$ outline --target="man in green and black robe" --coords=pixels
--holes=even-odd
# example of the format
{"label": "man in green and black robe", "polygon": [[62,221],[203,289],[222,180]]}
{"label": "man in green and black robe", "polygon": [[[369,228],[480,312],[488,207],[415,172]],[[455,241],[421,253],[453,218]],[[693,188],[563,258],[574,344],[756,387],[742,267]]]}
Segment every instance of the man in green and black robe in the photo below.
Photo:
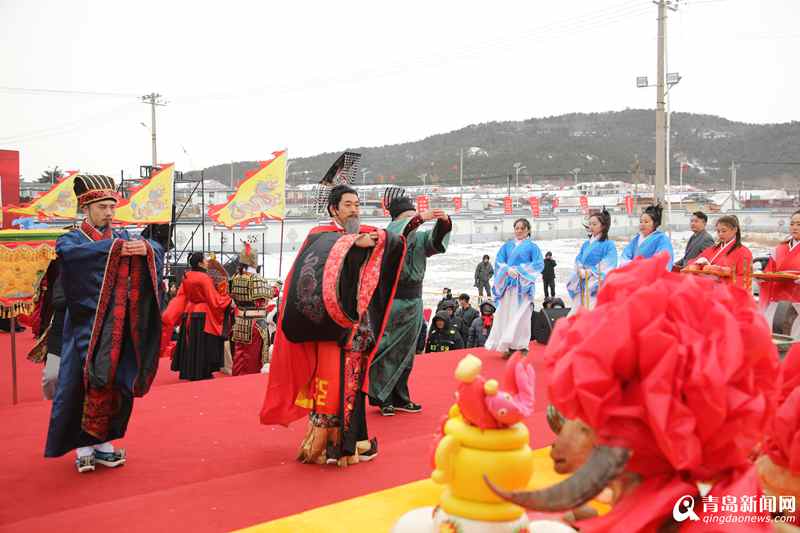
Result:
{"label": "man in green and black robe", "polygon": [[[407,240],[407,252],[387,324],[377,352],[370,368],[369,383],[369,394],[370,404],[380,407],[382,416],[392,416],[397,411],[412,413],[421,411],[421,406],[411,401],[408,388],[408,381],[413,365],[417,340],[423,320],[422,285],[426,269],[427,258],[446,251],[452,226],[449,216],[442,210],[438,209],[417,213],[410,198],[403,195],[384,202],[388,207],[392,220],[385,230],[389,232],[404,235]],[[436,223],[432,230],[423,231],[417,230],[424,222],[436,219]],[[397,189],[386,192],[389,197]]]}

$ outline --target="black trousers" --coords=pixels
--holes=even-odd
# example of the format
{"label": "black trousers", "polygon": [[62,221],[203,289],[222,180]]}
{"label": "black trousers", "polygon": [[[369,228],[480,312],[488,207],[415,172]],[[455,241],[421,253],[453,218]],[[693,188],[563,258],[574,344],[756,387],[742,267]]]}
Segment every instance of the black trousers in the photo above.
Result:
{"label": "black trousers", "polygon": [[544,288],[545,298],[550,297],[555,297],[555,279],[544,279],[543,282]]}

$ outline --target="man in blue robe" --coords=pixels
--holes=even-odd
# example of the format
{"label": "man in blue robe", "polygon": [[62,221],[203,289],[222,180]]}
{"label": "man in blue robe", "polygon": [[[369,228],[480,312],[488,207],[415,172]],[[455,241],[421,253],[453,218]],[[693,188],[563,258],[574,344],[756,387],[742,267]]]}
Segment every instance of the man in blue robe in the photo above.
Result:
{"label": "man in blue robe", "polygon": [[94,471],[96,463],[113,468],[125,463],[125,450],[115,450],[110,441],[124,437],[131,414],[134,396],[143,396],[149,389],[157,371],[161,330],[159,290],[164,253],[162,245],[153,240],[131,239],[126,231],[111,229],[117,200],[113,178],[105,176],[80,175],[75,177],[74,192],[86,217],[77,227],[57,240],[56,249],[59,258],[66,303],[60,369],[51,414],[45,452],[45,457],[59,457],[73,449],[77,450],[76,468],[80,472]]}

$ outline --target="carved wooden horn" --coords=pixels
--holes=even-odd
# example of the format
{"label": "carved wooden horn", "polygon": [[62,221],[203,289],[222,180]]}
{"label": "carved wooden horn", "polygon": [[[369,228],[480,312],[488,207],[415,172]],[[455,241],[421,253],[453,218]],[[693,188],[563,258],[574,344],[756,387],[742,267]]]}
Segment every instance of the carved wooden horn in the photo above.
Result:
{"label": "carved wooden horn", "polygon": [[546,412],[546,416],[548,424],[551,429],[557,436],[561,431],[566,420],[564,416],[551,404],[548,404]]}
{"label": "carved wooden horn", "polygon": [[628,461],[631,453],[627,448],[603,446],[596,446],[586,463],[570,477],[552,486],[545,489],[530,491],[507,492],[497,487],[484,475],[484,479],[492,491],[500,497],[506,500],[530,510],[549,512],[567,511],[583,505],[602,491],[609,483],[623,472]]}

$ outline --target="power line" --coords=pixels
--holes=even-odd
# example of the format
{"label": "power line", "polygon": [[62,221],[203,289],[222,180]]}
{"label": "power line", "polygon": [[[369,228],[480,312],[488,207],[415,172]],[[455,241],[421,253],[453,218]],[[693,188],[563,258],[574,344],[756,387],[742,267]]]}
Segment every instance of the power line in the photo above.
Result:
{"label": "power line", "polygon": [[55,89],[27,88],[17,87],[0,87],[0,92],[8,94],[46,95],[79,96],[107,97],[124,98],[137,98],[140,96],[135,94],[104,92],[67,90]]}
{"label": "power line", "polygon": [[532,42],[543,41],[555,35],[565,39],[576,33],[586,34],[601,29],[605,26],[650,13],[652,9],[638,0],[630,0],[618,5],[522,31],[511,37],[492,41],[477,42],[453,54],[428,55],[380,67],[363,69],[359,71],[343,71],[341,76],[310,79],[293,86],[289,85],[255,88],[242,92],[211,95],[187,95],[183,97],[192,100],[222,100],[261,97],[266,93],[279,94],[295,91],[330,87],[334,85],[358,83],[368,79],[377,79],[394,76],[415,69],[431,69],[453,61],[465,60],[492,52],[497,52],[516,46],[521,47]]}
{"label": "power line", "polygon": [[755,165],[764,165],[787,166],[795,166],[800,165],[800,162],[796,161],[772,161],[768,162],[760,161],[744,161],[736,160],[737,166],[742,164]]}
{"label": "power line", "polygon": [[[422,58],[354,72],[345,72],[338,79],[324,78],[311,79],[294,86],[290,85],[256,88],[241,92],[203,95],[193,94],[177,95],[175,99],[192,101],[241,99],[259,97],[266,93],[283,93],[359,82],[369,79],[389,77],[406,72],[411,68],[432,68],[458,60],[468,59],[494,51],[501,51],[511,47],[544,40],[555,35],[565,38],[577,33],[583,34],[596,31],[608,25],[649,13],[651,9],[639,0],[627,0],[619,4],[529,29],[511,37],[498,40],[478,42],[453,54],[428,55]],[[140,94],[39,88],[11,87],[0,87],[0,93],[30,95],[69,96],[124,98],[140,98]]]}
{"label": "power line", "polygon": [[59,125],[32,131],[12,136],[0,138],[0,144],[9,144],[32,140],[65,134],[92,124],[97,124],[106,122],[120,117],[115,116],[124,110],[133,108],[138,102],[129,102],[105,111],[74,121],[63,123]]}

